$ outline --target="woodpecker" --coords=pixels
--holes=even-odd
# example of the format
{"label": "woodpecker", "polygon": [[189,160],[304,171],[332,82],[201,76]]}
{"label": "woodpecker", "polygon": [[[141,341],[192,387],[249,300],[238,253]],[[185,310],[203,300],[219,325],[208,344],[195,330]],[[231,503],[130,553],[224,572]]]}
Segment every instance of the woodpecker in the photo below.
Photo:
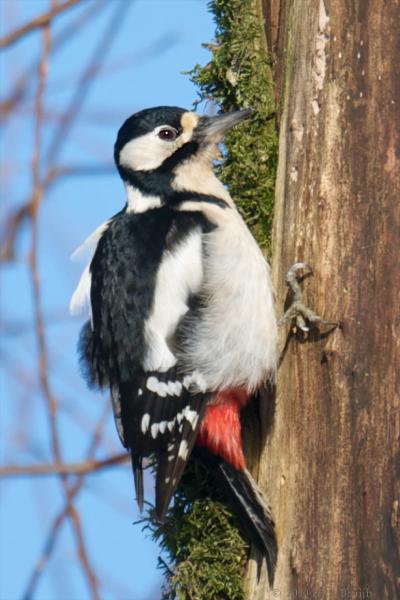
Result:
{"label": "woodpecker", "polygon": [[278,358],[276,314],[269,266],[237,209],[227,189],[213,172],[213,161],[219,157],[218,146],[227,130],[247,118],[251,111],[245,110],[213,116],[202,116],[178,107],[158,107],[140,111],[127,119],[119,130],[114,151],[115,164],[126,188],[126,206],[96,230],[77,252],[87,248],[93,253],[70,302],[72,313],[88,308],[89,319],[82,329],[79,346],[82,362],[89,384],[110,389],[116,426],[122,443],[131,453],[137,499],[140,510],[144,500],[142,466],[144,457],[153,457],[156,467],[155,515],[162,522],[194,446],[218,473],[248,535],[266,557],[271,582],[276,560],[276,545],[272,522],[266,503],[246,467],[241,438],[240,412],[258,389],[274,376]]}

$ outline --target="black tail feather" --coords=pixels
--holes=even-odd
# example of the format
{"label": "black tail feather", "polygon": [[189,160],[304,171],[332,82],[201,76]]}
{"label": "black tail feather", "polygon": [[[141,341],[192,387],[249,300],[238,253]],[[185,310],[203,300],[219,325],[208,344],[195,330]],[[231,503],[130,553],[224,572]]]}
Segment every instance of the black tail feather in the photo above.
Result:
{"label": "black tail feather", "polygon": [[207,397],[202,394],[192,395],[190,398],[190,408],[197,416],[196,422],[184,418],[178,430],[176,437],[171,440],[168,445],[159,452],[157,456],[156,489],[155,516],[158,521],[163,522],[172,497],[180,481],[188,461],[190,457],[205,410]]}
{"label": "black tail feather", "polygon": [[278,551],[274,525],[269,507],[261,491],[252,476],[247,470],[239,471],[223,460],[208,453],[200,452],[196,448],[196,457],[201,459],[209,469],[211,466],[218,476],[218,480],[223,487],[227,500],[233,509],[245,536],[260,552],[265,559],[267,564],[269,583],[272,587],[276,566]]}
{"label": "black tail feather", "polygon": [[140,512],[142,512],[144,503],[144,496],[143,475],[142,458],[135,455],[134,452],[131,452],[132,469],[133,471],[135,488],[136,494],[136,498],[138,506]]}
{"label": "black tail feather", "polygon": [[274,526],[269,507],[266,501],[256,483],[248,471],[238,471],[227,463],[221,461],[219,465],[219,471],[223,475],[226,485],[230,490],[229,500],[235,510],[235,512],[248,538],[259,550],[265,558],[267,563],[269,582],[272,587],[276,567],[277,557],[277,544],[275,534]]}

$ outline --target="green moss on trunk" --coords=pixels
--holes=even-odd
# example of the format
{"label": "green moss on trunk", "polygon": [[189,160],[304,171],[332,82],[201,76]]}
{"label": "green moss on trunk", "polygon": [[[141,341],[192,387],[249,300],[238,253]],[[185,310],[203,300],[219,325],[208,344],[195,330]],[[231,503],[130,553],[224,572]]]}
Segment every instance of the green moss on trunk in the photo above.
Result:
{"label": "green moss on trunk", "polygon": [[186,470],[174,498],[174,505],[169,509],[164,526],[150,521],[147,526],[158,541],[169,563],[159,558],[159,565],[166,577],[166,583],[163,600],[239,600],[243,599],[242,581],[248,553],[248,546],[239,533],[236,520],[219,491],[218,483],[198,461],[191,461]]}
{"label": "green moss on trunk", "polygon": [[278,141],[275,127],[274,98],[271,70],[264,42],[263,24],[259,16],[255,13],[253,0],[214,0],[209,7],[214,12],[217,27],[215,44],[206,45],[213,53],[212,61],[204,67],[196,66],[191,73],[192,80],[199,86],[201,100],[210,99],[219,104],[224,111],[228,111],[250,107],[254,110],[253,116],[239,127],[233,129],[226,135],[225,144],[227,153],[219,172],[220,177],[226,183],[235,202],[261,247],[269,249],[272,221],[277,158],[277,147]]}
{"label": "green moss on trunk", "polygon": [[[273,90],[271,80],[271,73],[264,41],[263,23],[256,13],[253,0],[213,0],[208,6],[214,14],[216,25],[216,43],[206,45],[212,52],[212,61],[204,67],[197,65],[189,75],[199,87],[199,101],[210,100],[219,104],[222,110],[229,111],[250,106],[254,112],[250,119],[228,133],[225,142],[226,155],[218,169],[220,177],[228,186],[234,200],[261,247],[269,251],[277,157],[277,135],[275,129]],[[186,470],[167,516],[166,524],[162,526],[149,520],[147,525],[163,550],[167,560],[160,559],[160,567],[165,571],[166,587],[163,598],[167,600],[241,600],[244,596],[242,584],[249,548],[239,533],[236,520],[218,490],[218,482],[195,461],[191,461]]]}

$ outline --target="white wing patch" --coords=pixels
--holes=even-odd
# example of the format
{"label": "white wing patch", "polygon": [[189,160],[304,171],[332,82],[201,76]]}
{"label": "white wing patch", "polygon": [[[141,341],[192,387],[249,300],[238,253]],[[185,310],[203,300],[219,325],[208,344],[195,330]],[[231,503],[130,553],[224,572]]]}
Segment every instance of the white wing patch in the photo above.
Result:
{"label": "white wing patch", "polygon": [[85,241],[75,250],[71,256],[71,260],[77,260],[81,258],[88,251],[91,259],[97,247],[97,243],[107,228],[111,220],[107,220],[106,222],[101,225],[85,239]]}
{"label": "white wing patch", "polygon": [[90,271],[90,262],[85,268],[82,274],[77,287],[74,292],[71,298],[69,307],[71,315],[87,314],[91,312],[90,301],[91,276]]}
{"label": "white wing patch", "polygon": [[199,291],[203,276],[202,261],[202,231],[198,229],[189,234],[187,238],[172,251],[165,254],[157,274],[153,309],[145,324],[145,335],[147,350],[143,366],[147,370],[164,372],[176,364],[176,359],[169,345],[169,341],[173,336],[179,322],[188,310],[188,298]]}
{"label": "white wing patch", "polygon": [[110,223],[110,220],[108,220],[100,226],[84,241],[82,245],[77,248],[71,256],[71,260],[79,260],[85,253],[89,253],[89,258],[88,263],[81,276],[78,284],[70,300],[70,313],[73,315],[85,314],[91,316],[91,308],[90,299],[91,283],[90,264],[97,247],[98,242]]}
{"label": "white wing patch", "polygon": [[159,381],[156,376],[153,375],[147,378],[146,385],[147,389],[155,393],[160,397],[173,396],[180,396],[182,391],[182,385],[180,381],[171,381],[165,382]]}
{"label": "white wing patch", "polygon": [[[144,414],[141,421],[141,431],[143,435],[149,434],[154,440],[160,435],[164,435],[167,431],[172,432],[177,425],[180,433],[183,429],[183,422],[185,421],[189,422],[193,431],[195,431],[199,420],[199,413],[195,410],[191,409],[190,405],[187,405],[170,420],[163,420],[159,422],[151,422],[151,418],[149,413]],[[182,458],[186,459],[188,448],[186,440],[182,440],[180,444],[183,455],[179,454]],[[173,442],[168,445],[168,453],[171,454],[175,447]]]}

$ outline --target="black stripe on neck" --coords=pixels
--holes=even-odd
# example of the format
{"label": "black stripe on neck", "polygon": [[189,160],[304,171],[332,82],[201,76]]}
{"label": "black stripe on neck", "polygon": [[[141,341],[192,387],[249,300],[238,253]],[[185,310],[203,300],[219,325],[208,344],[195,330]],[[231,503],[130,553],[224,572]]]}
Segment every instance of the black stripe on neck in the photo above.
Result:
{"label": "black stripe on neck", "polygon": [[196,192],[186,191],[176,191],[173,195],[169,200],[168,204],[174,206],[174,207],[187,201],[199,202],[214,204],[222,208],[230,208],[229,204],[224,200],[216,196],[204,194]]}
{"label": "black stripe on neck", "polygon": [[163,162],[157,169],[143,171],[135,171],[127,167],[118,165],[119,172],[124,182],[133,188],[139,190],[142,194],[150,196],[158,196],[164,204],[172,207],[176,207],[186,201],[213,203],[223,208],[229,208],[229,204],[217,196],[205,194],[193,191],[177,191],[171,186],[175,176],[174,169],[181,163],[188,159],[196,153],[199,145],[198,142],[192,141],[185,144],[170,157]]}
{"label": "black stripe on neck", "polygon": [[152,170],[134,171],[127,167],[121,165],[117,165],[120,175],[124,181],[133,187],[140,190],[144,195],[156,195],[167,201],[169,197],[175,193],[172,187],[172,183],[174,176],[174,169],[181,163],[187,160],[197,152],[199,147],[198,142],[192,141],[185,144],[180,148],[171,156],[164,161],[158,168]]}

